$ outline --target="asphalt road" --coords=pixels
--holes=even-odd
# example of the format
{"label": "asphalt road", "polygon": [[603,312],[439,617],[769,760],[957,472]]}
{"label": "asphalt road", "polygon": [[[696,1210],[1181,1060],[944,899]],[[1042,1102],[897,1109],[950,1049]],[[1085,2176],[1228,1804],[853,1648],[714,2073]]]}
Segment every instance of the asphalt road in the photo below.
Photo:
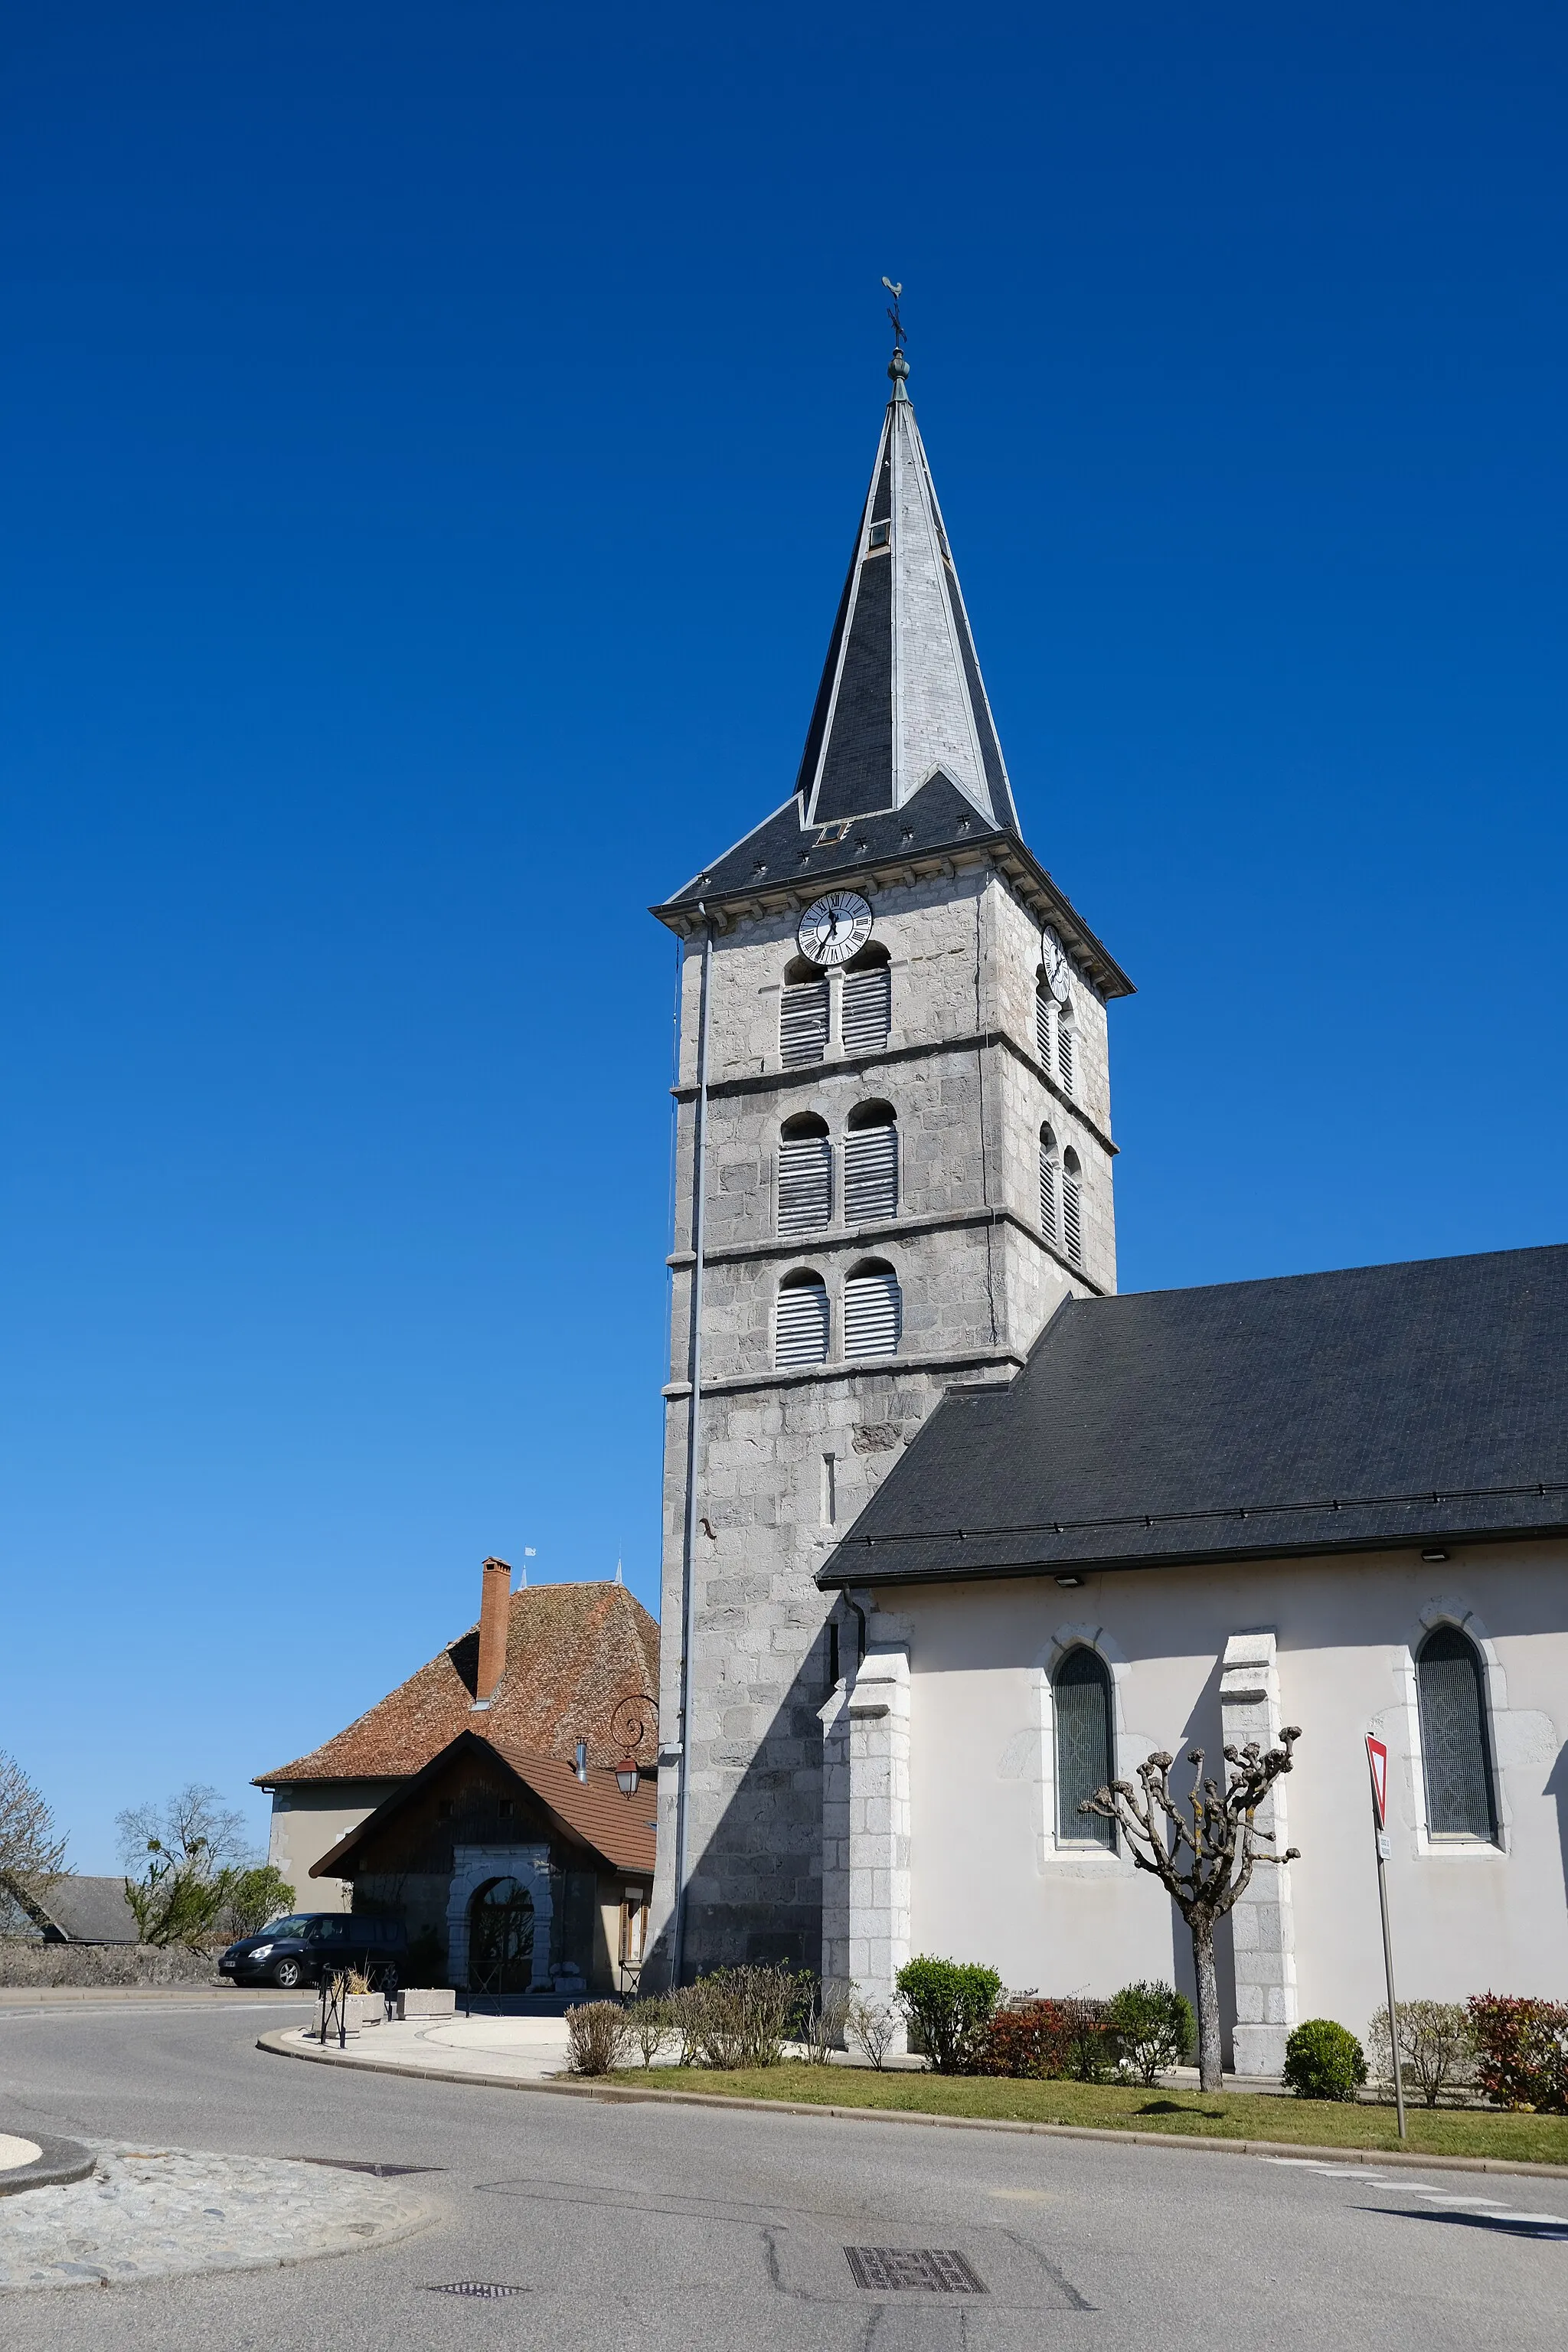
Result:
{"label": "asphalt road", "polygon": [[[14,2128],[229,2151],[427,2166],[439,2219],[426,2234],[371,2255],[199,2281],[6,2296],[0,2317],[6,2352],[414,2352],[526,2347],[546,2351],[946,2352],[946,2347],[1296,2352],[1446,2352],[1448,2347],[1562,2347],[1568,2314],[1568,2181],[1323,2168],[1232,2157],[699,2109],[606,2105],[311,2066],[258,2053],[254,2037],[299,2011],[229,2006],[0,2016],[0,2121]],[[856,2284],[847,2247],[950,2249],[964,2256],[987,2292],[874,2291]],[[500,2283],[521,2291],[490,2302],[430,2292],[458,2280]]]}

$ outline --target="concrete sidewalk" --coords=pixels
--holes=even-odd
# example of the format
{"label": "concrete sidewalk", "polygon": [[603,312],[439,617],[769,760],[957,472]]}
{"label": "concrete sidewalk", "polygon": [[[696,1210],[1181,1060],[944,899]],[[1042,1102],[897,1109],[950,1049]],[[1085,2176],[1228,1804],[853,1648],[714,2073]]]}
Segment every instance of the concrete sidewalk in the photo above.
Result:
{"label": "concrete sidewalk", "polygon": [[[383,2023],[363,2028],[342,2051],[331,2040],[327,2048],[341,2063],[360,2063],[418,2073],[525,2082],[543,2080],[566,2071],[568,2045],[565,2021],[553,2018],[458,2017],[448,2016]],[[321,2046],[314,2029],[289,2028],[266,2039],[275,2046]]]}

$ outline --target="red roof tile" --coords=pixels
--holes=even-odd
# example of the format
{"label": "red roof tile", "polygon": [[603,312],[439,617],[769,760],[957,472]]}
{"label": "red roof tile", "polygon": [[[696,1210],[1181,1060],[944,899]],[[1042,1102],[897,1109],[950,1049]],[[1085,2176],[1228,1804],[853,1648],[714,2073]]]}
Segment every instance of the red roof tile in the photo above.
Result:
{"label": "red roof tile", "polygon": [[[590,1766],[586,1784],[579,1782],[574,1767],[556,1758],[533,1755],[487,1732],[466,1727],[447,1747],[456,1751],[465,1737],[484,1741],[575,1841],[587,1845],[616,1871],[651,1877],[655,1864],[654,1785],[646,1780],[629,1801],[623,1795],[612,1769]],[[310,1867],[311,1876],[340,1876],[343,1861],[417,1792],[412,1782],[397,1790]],[[426,1785],[448,1751],[431,1759],[420,1785]]]}
{"label": "red roof tile", "polygon": [[[658,1628],[649,1614],[625,1587],[616,1582],[538,1585],[511,1594],[506,1666],[487,1712],[473,1713],[479,1634],[477,1624],[343,1731],[304,1757],[258,1776],[257,1785],[346,1780],[404,1779],[419,1771],[464,1729],[480,1731],[504,1754],[570,1762],[579,1738],[586,1740],[591,1765],[611,1768],[624,1750],[611,1733],[611,1719],[620,1700],[658,1691]],[[643,1738],[632,1750],[646,1766],[656,1761],[657,1738],[649,1714]]]}

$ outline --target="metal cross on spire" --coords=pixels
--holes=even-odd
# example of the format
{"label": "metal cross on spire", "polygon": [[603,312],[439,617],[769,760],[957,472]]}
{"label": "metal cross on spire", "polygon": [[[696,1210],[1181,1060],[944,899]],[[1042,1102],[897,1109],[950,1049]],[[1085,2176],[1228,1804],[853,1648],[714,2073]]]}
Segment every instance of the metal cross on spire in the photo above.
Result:
{"label": "metal cross on spire", "polygon": [[903,351],[906,341],[906,335],[901,320],[900,303],[902,289],[901,281],[896,283],[884,275],[881,281],[883,285],[893,296],[893,302],[887,311],[887,315],[893,328],[896,350]]}

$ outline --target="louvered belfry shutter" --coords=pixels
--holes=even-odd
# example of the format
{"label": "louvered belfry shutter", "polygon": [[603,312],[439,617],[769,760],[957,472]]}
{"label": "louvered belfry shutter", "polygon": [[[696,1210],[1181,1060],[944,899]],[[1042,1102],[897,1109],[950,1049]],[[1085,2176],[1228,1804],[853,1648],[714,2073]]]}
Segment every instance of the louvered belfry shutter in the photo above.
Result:
{"label": "louvered belfry shutter", "polygon": [[832,1166],[830,1140],[826,1135],[784,1138],[779,1150],[777,1230],[784,1237],[820,1230],[830,1223],[832,1205]]}
{"label": "louvered belfry shutter", "polygon": [[1036,1007],[1036,1037],[1039,1058],[1048,1073],[1053,1066],[1051,1030],[1051,1001],[1043,989],[1037,992]]}
{"label": "louvered belfry shutter", "polygon": [[898,1352],[901,1329],[901,1295],[896,1276],[889,1273],[869,1273],[854,1276],[846,1282],[844,1297],[844,1348],[846,1359],[893,1355]]}
{"label": "louvered belfry shutter", "polygon": [[785,984],[782,991],[780,1024],[781,1059],[784,1067],[796,1067],[821,1063],[825,1057],[828,1034],[828,984],[826,977],[809,982]]}
{"label": "louvered belfry shutter", "polygon": [[828,1350],[828,1306],[826,1286],[819,1279],[782,1287],[778,1293],[775,1341],[775,1363],[780,1369],[818,1364],[826,1360]]}
{"label": "louvered belfry shutter", "polygon": [[891,1124],[849,1131],[845,1139],[844,1185],[846,1222],[855,1223],[890,1218],[899,1213],[898,1126]]}
{"label": "louvered belfry shutter", "polygon": [[1067,1094],[1071,1097],[1075,1092],[1075,1070],[1076,1066],[1073,1031],[1069,1024],[1059,1021],[1058,1028],[1058,1066],[1060,1084]]}
{"label": "louvered belfry shutter", "polygon": [[878,1050],[887,1044],[890,1029],[890,967],[883,963],[845,973],[841,1011],[843,1044],[847,1054]]}
{"label": "louvered belfry shutter", "polygon": [[1039,1165],[1040,1213],[1042,1232],[1048,1242],[1055,1245],[1058,1241],[1058,1224],[1055,1164],[1049,1157],[1046,1147],[1041,1146]]}
{"label": "louvered belfry shutter", "polygon": [[1063,1184],[1063,1223],[1067,1254],[1075,1264],[1081,1263],[1082,1252],[1081,1238],[1080,1192],[1079,1179],[1073,1174],[1064,1171]]}

